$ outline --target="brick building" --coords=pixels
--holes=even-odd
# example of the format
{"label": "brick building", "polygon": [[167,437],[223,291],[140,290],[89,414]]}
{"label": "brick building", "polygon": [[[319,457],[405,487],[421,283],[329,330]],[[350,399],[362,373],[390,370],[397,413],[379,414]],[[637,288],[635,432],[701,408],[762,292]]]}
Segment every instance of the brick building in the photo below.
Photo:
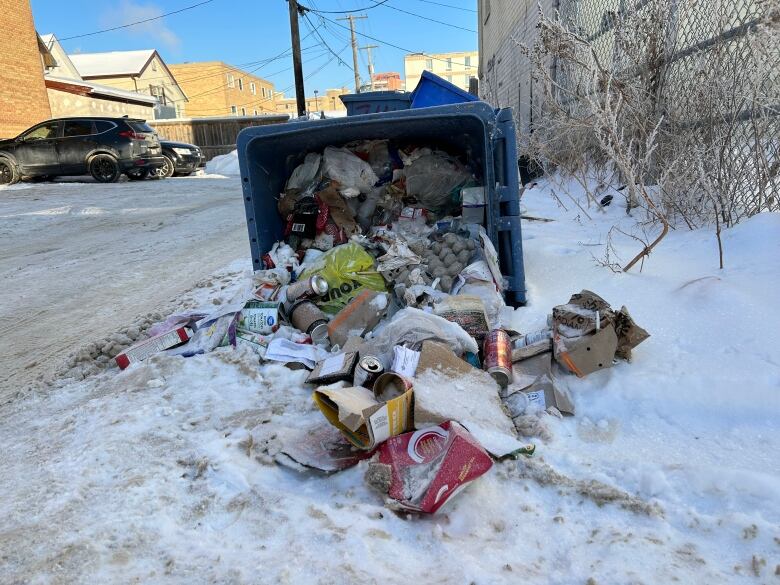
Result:
{"label": "brick building", "polygon": [[373,77],[373,85],[375,91],[384,91],[401,90],[405,88],[399,72],[382,72],[380,73],[375,73]]}
{"label": "brick building", "polygon": [[517,0],[510,2],[499,2],[488,0],[479,0],[479,68],[480,96],[497,107],[514,107],[519,145],[522,151],[523,141],[533,129],[534,105],[541,101],[541,92],[532,79],[532,66],[528,59],[522,56],[517,41],[532,47],[537,35],[538,12],[540,4],[545,14],[551,14],[558,6],[558,0]]}
{"label": "brick building", "polygon": [[406,55],[404,59],[405,79],[405,85],[407,92],[415,89],[424,70],[429,71],[443,78],[464,90],[468,91],[470,77],[477,77],[478,71],[479,52],[475,51],[469,52],[456,52],[433,54],[417,53]]}
{"label": "brick building", "polygon": [[188,96],[186,115],[193,118],[225,116],[251,116],[275,112],[274,97],[274,83],[219,61],[177,64],[173,64],[169,67],[179,84]]}
{"label": "brick building", "polygon": [[[316,96],[307,96],[305,99],[307,112],[346,112],[346,108],[338,97],[341,95],[351,93],[350,89],[346,87],[338,89],[327,89],[324,95],[320,94]],[[283,94],[279,94],[275,102],[276,113],[287,113],[294,117],[297,116],[297,103],[296,98],[284,98]]]}
{"label": "brick building", "polygon": [[0,12],[3,16],[0,20],[0,138],[16,136],[31,125],[51,117],[51,113],[46,88],[44,82],[44,59],[50,59],[43,43],[36,33],[29,0],[0,0]]}

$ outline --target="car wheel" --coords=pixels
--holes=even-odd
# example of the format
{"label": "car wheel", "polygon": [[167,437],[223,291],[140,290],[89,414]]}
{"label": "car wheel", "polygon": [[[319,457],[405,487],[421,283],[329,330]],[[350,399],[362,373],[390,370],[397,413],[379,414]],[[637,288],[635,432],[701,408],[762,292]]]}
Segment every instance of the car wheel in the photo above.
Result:
{"label": "car wheel", "polygon": [[126,175],[130,181],[138,181],[146,179],[149,174],[149,170],[145,168],[140,169],[133,169],[126,172]]}
{"label": "car wheel", "polygon": [[0,158],[0,184],[10,185],[18,182],[20,178],[15,166],[8,159]]}
{"label": "car wheel", "polygon": [[89,161],[89,171],[92,177],[97,181],[103,183],[112,183],[117,181],[121,174],[120,168],[118,162],[113,156],[106,154],[97,154]]}
{"label": "car wheel", "polygon": [[164,162],[163,166],[160,167],[155,170],[155,173],[158,178],[169,178],[173,176],[175,171],[175,165],[173,160],[169,156],[164,154],[163,156]]}

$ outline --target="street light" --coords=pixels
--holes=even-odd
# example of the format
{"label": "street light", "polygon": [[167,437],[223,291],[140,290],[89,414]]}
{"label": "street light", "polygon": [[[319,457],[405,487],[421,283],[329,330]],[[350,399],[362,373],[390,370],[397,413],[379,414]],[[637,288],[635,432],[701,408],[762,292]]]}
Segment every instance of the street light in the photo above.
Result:
{"label": "street light", "polygon": [[318,111],[319,111],[318,102],[318,93],[319,93],[317,89],[314,90],[315,98],[315,110]]}

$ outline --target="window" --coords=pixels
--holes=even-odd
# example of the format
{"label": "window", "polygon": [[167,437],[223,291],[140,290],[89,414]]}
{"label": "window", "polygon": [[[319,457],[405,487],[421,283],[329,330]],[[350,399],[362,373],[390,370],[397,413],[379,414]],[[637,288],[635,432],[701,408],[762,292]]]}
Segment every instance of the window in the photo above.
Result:
{"label": "window", "polygon": [[237,106],[233,105],[231,107],[231,114],[236,115],[237,113]]}
{"label": "window", "polygon": [[288,110],[290,109],[290,104],[285,104],[285,109]]}
{"label": "window", "polygon": [[447,70],[450,71],[452,70],[452,58],[447,58]]}
{"label": "window", "polygon": [[240,78],[238,80],[238,89],[241,91],[243,91],[243,80],[244,79]]}
{"label": "window", "polygon": [[33,129],[22,136],[23,140],[40,140],[53,138],[57,138],[59,124],[56,122],[49,122],[51,123],[44,124]]}
{"label": "window", "polygon": [[470,75],[468,74],[467,73],[464,77],[464,83],[467,88],[469,87],[470,81]]}
{"label": "window", "polygon": [[99,134],[110,130],[116,127],[114,123],[106,121],[95,121],[96,133]]}
{"label": "window", "polygon": [[256,95],[256,85],[254,82],[250,82],[250,91],[252,95]]}
{"label": "window", "polygon": [[144,122],[127,122],[128,125],[133,131],[143,133],[154,133],[155,131],[149,125]]}
{"label": "window", "polygon": [[164,86],[150,85],[149,90],[150,95],[157,97],[160,104],[164,105],[168,105],[168,100],[166,95]]}
{"label": "window", "polygon": [[156,72],[158,70],[157,65],[157,64],[156,60],[153,60],[151,64],[151,69]]}
{"label": "window", "polygon": [[229,88],[234,88],[235,86],[235,80],[233,75],[231,74],[227,74],[227,84]]}
{"label": "window", "polygon": [[246,108],[242,107],[241,110],[241,114],[242,116],[246,116]]}
{"label": "window", "polygon": [[466,56],[465,59],[464,63],[466,67],[471,67],[471,56]]}
{"label": "window", "polygon": [[262,96],[265,97],[266,95],[266,91],[264,87],[261,88]]}
{"label": "window", "polygon": [[86,136],[94,133],[92,121],[87,120],[87,121],[80,120],[78,121],[66,121],[64,125],[64,136],[67,137]]}
{"label": "window", "polygon": [[258,110],[255,109],[254,111],[254,115],[257,116],[258,114]]}
{"label": "window", "polygon": [[447,81],[451,83],[452,81],[452,77],[451,75],[447,75],[446,78]]}
{"label": "window", "polygon": [[432,71],[433,67],[433,60],[431,59],[426,59],[425,64],[425,69],[431,71]]}

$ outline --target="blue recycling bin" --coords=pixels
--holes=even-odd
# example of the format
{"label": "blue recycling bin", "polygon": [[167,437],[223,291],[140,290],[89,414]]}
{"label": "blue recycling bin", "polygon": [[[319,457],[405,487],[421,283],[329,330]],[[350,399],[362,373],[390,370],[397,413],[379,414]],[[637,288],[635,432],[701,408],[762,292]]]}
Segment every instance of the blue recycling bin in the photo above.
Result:
{"label": "blue recycling bin", "polygon": [[409,109],[411,101],[411,93],[399,91],[377,91],[373,92],[366,92],[354,94],[344,94],[339,97],[347,109],[347,115],[350,116],[395,111],[405,109]]}
{"label": "blue recycling bin", "polygon": [[440,77],[426,70],[422,72],[420,80],[411,95],[411,108],[419,108],[476,101],[480,99]]}
{"label": "blue recycling bin", "polygon": [[398,142],[437,146],[464,153],[484,184],[486,192],[486,230],[499,255],[500,268],[507,281],[505,296],[507,303],[516,306],[525,304],[526,296],[521,227],[515,128],[511,108],[496,110],[486,103],[477,101],[457,104],[321,120],[315,120],[246,128],[238,136],[237,145],[243,193],[253,266],[256,271],[263,268],[263,255],[283,237],[284,223],[277,210],[277,201],[289,176],[309,152],[322,152],[326,146],[340,146],[357,140],[388,139]]}

